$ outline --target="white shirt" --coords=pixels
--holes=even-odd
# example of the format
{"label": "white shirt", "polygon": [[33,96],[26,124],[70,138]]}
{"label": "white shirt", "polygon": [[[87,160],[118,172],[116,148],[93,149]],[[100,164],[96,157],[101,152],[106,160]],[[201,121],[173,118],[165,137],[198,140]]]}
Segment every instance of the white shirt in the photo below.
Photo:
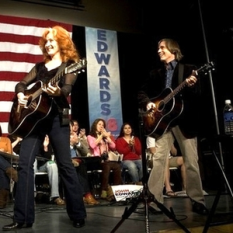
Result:
{"label": "white shirt", "polygon": [[155,138],[148,136],[147,135],[146,142],[147,148],[156,147],[158,147],[156,143],[156,142]]}

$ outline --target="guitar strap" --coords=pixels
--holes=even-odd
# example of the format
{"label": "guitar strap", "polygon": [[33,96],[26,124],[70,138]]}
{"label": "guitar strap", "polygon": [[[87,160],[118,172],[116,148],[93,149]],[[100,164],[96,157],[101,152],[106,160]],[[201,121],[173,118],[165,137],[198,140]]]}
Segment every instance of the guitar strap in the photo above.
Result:
{"label": "guitar strap", "polygon": [[67,63],[66,62],[62,62],[62,63],[58,69],[57,73],[56,74],[56,75],[61,72],[65,69]]}
{"label": "guitar strap", "polygon": [[183,80],[184,66],[184,64],[179,63],[178,72],[178,84],[180,84]]}

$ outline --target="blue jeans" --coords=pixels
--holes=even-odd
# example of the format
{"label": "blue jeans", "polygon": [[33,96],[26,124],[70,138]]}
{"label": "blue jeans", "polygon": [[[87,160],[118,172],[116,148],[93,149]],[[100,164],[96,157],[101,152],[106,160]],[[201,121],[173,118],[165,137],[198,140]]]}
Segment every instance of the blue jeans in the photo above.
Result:
{"label": "blue jeans", "polygon": [[84,219],[86,216],[86,211],[83,200],[83,192],[75,169],[70,158],[70,130],[69,125],[61,126],[58,115],[54,117],[48,117],[44,120],[40,121],[30,135],[22,140],[19,156],[18,181],[16,191],[14,211],[14,220],[19,223],[25,223],[29,224],[33,223],[35,219],[34,200],[34,173],[33,164],[43,142],[45,134],[48,134],[53,148],[60,175],[64,186],[64,191],[66,202],[67,213],[70,219],[74,221],[80,219]]}
{"label": "blue jeans", "polygon": [[128,174],[130,175],[131,180],[133,183],[141,181],[142,177],[143,177],[143,173],[142,162],[141,160],[123,160],[122,163],[122,167],[123,169],[127,169],[128,170]]}

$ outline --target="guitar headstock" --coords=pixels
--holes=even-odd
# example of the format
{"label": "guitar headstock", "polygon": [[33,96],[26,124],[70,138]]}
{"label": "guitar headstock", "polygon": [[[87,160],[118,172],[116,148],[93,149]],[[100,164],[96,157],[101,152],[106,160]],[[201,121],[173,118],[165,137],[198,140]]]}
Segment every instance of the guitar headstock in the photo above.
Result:
{"label": "guitar headstock", "polygon": [[77,73],[85,72],[85,69],[83,68],[86,68],[87,62],[85,58],[84,59],[80,59],[79,62],[71,64],[71,65],[65,68],[65,74],[70,73],[79,72]]}
{"label": "guitar headstock", "polygon": [[197,73],[204,72],[205,76],[210,70],[215,70],[214,64],[211,60],[211,62],[207,63],[202,66],[196,71]]}

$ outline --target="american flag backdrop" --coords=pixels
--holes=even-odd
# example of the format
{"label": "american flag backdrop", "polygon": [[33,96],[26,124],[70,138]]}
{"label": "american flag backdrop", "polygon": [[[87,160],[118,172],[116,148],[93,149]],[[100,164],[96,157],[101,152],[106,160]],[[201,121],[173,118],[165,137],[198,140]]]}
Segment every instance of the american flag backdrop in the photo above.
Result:
{"label": "american flag backdrop", "polygon": [[29,72],[36,62],[42,61],[42,53],[38,45],[39,39],[43,32],[46,27],[52,27],[56,25],[60,25],[70,32],[72,36],[72,25],[62,23],[49,20],[32,19],[28,18],[16,17],[0,15],[0,122],[3,134],[4,135],[8,135],[8,125],[9,117],[12,105],[12,100],[14,96],[14,91],[16,83],[22,79],[25,75],[25,74]]}

